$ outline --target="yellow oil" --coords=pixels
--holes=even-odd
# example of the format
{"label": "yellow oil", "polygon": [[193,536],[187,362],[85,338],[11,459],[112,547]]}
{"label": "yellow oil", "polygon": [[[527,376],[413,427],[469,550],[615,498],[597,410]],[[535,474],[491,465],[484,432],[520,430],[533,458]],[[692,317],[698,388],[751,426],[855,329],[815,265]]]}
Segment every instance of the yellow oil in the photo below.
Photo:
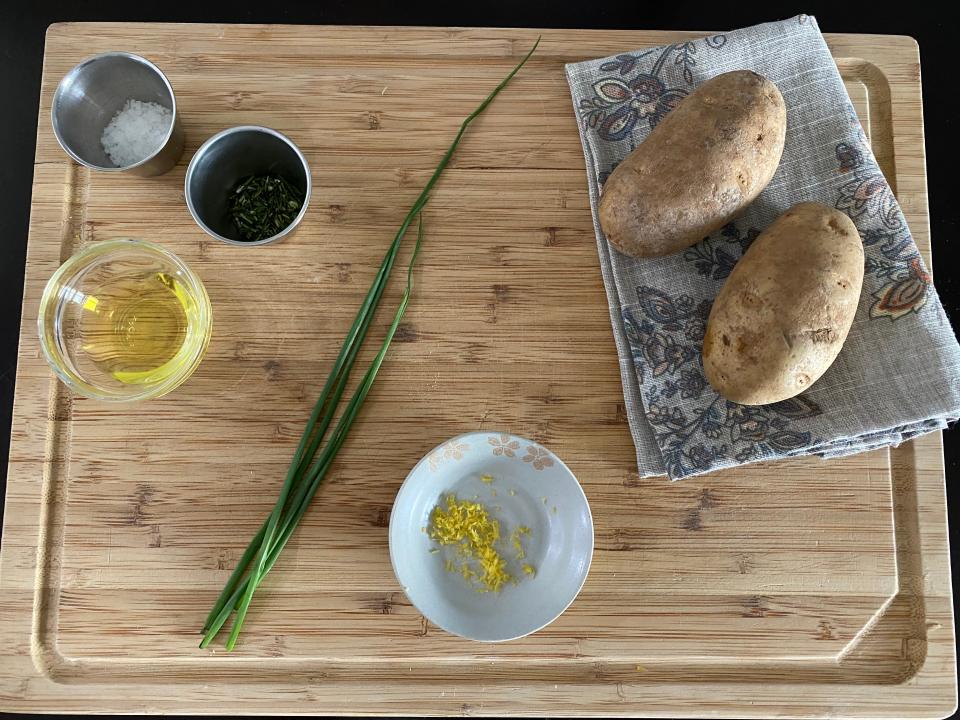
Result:
{"label": "yellow oil", "polygon": [[98,288],[95,294],[88,295],[82,300],[83,310],[79,317],[78,338],[85,354],[99,369],[124,384],[147,384],[161,382],[181,371],[183,364],[190,361],[192,344],[205,341],[191,331],[191,319],[198,313],[195,302],[182,283],[168,273],[156,272],[133,278],[125,278]]}

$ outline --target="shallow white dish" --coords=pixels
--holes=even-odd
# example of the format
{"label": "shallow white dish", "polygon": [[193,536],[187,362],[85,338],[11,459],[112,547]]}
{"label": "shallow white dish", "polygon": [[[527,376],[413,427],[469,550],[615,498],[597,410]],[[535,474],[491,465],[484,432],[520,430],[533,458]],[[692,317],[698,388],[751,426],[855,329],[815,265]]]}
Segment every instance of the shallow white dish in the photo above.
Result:
{"label": "shallow white dish", "polygon": [[[414,606],[430,621],[446,631],[469,639],[492,642],[515,639],[539,630],[560,616],[577,596],[586,579],[593,554],[593,526],[589,504],[574,474],[550,451],[536,443],[502,432],[475,432],[454,437],[430,451],[409,473],[398,493],[390,518],[389,541],[391,561],[399,583]],[[445,570],[448,549],[431,553],[438,546],[426,532],[432,510],[451,492],[460,500],[480,501],[499,522],[504,541],[501,554],[519,583],[505,585],[500,592],[479,592],[459,574]],[[510,535],[517,526],[527,526],[531,532],[521,540],[526,557],[518,561],[511,550]],[[523,573],[521,564],[528,563],[537,571],[532,577]],[[480,480],[485,475],[494,478],[490,483]]]}

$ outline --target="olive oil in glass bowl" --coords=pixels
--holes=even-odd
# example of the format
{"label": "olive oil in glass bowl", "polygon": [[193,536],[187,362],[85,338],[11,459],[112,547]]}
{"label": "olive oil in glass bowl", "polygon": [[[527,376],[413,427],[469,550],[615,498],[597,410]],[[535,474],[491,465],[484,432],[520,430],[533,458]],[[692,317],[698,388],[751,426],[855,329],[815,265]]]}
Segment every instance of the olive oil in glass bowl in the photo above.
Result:
{"label": "olive oil in glass bowl", "polygon": [[41,344],[46,359],[62,381],[79,394],[104,401],[129,402],[158,397],[178,387],[195,371],[206,350],[212,330],[212,308],[202,282],[176,255],[157,245],[140,240],[116,239],[94,244],[65,262],[50,279],[43,294],[38,321]]}

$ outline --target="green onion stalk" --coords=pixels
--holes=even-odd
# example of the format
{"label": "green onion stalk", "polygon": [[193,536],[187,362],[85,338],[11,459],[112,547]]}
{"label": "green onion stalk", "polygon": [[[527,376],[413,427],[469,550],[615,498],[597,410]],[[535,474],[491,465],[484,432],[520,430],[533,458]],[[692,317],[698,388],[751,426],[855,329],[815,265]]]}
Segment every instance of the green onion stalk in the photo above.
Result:
{"label": "green onion stalk", "polygon": [[[236,613],[226,645],[228,651],[235,647],[255,591],[275,564],[330,468],[373,384],[408,305],[413,288],[413,270],[423,239],[423,211],[431,191],[443,172],[471,122],[480,115],[525,64],[539,45],[539,37],[529,52],[462,123],[454,139],[405,217],[383,259],[382,263],[345,339],[302,434],[273,509],[247,547],[209,613],[202,629],[203,637],[199,647],[205,648],[214,640],[232,614]],[[345,389],[355,361],[368,331],[398,255],[403,239],[415,219],[418,227],[416,243],[408,263],[406,285],[390,326],[378,351],[328,437],[328,432]]]}

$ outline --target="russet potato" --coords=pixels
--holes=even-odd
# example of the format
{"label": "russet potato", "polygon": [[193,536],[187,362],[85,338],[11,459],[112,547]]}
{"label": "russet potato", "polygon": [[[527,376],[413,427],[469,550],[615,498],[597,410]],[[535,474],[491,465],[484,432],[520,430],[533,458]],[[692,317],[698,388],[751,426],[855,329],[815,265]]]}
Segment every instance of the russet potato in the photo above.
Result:
{"label": "russet potato", "polygon": [[739,404],[758,405],[777,402],[804,392],[825,373],[839,353],[851,327],[858,306],[864,274],[864,251],[857,228],[847,215],[831,207],[809,201],[793,206],[757,237],[734,268],[716,298],[708,320],[703,346],[703,366],[707,380],[722,396]]}
{"label": "russet potato", "polygon": [[636,257],[660,256],[683,250],[723,226],[747,206],[768,185],[778,166],[785,141],[786,115],[783,97],[773,83],[753,71],[742,70],[721,74],[704,83],[661,121],[641,144],[617,166],[602,188],[598,217],[606,238],[621,252]]}

